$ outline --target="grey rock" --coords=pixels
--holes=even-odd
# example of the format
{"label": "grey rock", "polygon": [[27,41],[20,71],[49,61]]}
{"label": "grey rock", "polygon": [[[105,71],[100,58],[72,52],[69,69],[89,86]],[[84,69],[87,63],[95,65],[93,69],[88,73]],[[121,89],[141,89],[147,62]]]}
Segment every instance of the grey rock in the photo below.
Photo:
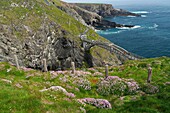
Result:
{"label": "grey rock", "polygon": [[112,16],[112,17],[115,16],[140,16],[140,15],[132,13],[128,11],[121,9],[119,9],[113,8],[114,7],[110,4],[89,4],[78,3],[74,4],[86,10],[96,13],[101,16],[103,17],[107,17]]}

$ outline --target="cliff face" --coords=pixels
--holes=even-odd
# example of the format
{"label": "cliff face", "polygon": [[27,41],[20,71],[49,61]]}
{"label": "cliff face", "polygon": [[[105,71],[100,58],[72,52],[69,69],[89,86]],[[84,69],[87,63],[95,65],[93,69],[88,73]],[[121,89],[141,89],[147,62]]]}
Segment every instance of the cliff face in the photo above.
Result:
{"label": "cliff face", "polygon": [[112,16],[129,16],[127,15],[139,16],[139,15],[131,13],[127,11],[120,9],[115,9],[109,4],[80,4],[76,3],[72,4],[73,3],[60,2],[63,4],[60,6],[58,6],[56,7],[65,12],[79,21],[84,25],[89,27],[92,28],[94,27],[95,29],[104,30],[109,28],[122,27],[133,27],[133,25],[126,25],[116,24],[118,23],[108,21],[103,18],[105,17]]}
{"label": "cliff face", "polygon": [[[80,48],[78,43],[74,43],[73,39],[66,38],[66,36],[68,32],[63,29],[60,27],[57,28],[57,24],[45,22],[37,31],[32,31],[32,29],[27,26],[24,26],[31,30],[26,32],[30,33],[24,39],[20,39],[15,35],[13,35],[13,30],[11,33],[10,27],[5,25],[0,25],[1,30],[0,35],[0,54],[1,52],[0,60],[4,61],[8,61],[13,63],[15,62],[13,58],[14,58],[15,53],[18,57],[20,66],[24,66],[39,69],[41,69],[41,65],[42,65],[41,61],[44,57],[47,61],[48,69],[50,69],[54,70],[58,68],[63,68],[61,69],[69,68],[72,61],[75,61],[77,67],[81,67],[84,60],[84,51]],[[23,30],[28,30],[21,26],[20,26]],[[52,24],[50,27],[48,26]]]}
{"label": "cliff face", "polygon": [[[64,4],[57,0],[53,1],[49,0],[44,1],[34,0],[25,1],[17,0],[11,0],[10,2],[5,0],[1,0],[0,3],[3,7],[0,7],[0,61],[6,61],[14,63],[14,55],[18,55],[19,63],[22,66],[36,68],[40,69],[42,66],[41,59],[47,59],[47,64],[48,68],[54,70],[54,69],[63,68],[61,69],[69,68],[72,61],[76,63],[76,67],[81,67],[85,64],[88,64],[90,66],[102,66],[104,60],[112,65],[116,65],[120,63],[116,56],[117,55],[112,54],[106,50],[98,47],[92,49],[92,53],[98,53],[93,55],[84,51],[83,47],[81,47],[82,43],[79,36],[81,34],[88,28],[85,21],[89,21],[84,18],[78,14],[83,12],[69,8],[66,8]],[[103,38],[96,34],[93,30],[89,30],[86,34],[89,39],[105,41],[107,42],[107,40]],[[100,57],[106,54],[107,52],[107,57]],[[87,14],[94,14],[92,13],[87,13]]]}
{"label": "cliff face", "polygon": [[86,4],[80,3],[76,3],[74,4],[84,9],[89,11],[94,12],[103,17],[116,16],[140,16],[140,15],[132,13],[128,11],[121,9],[120,9],[112,8],[114,7],[110,4]]}
{"label": "cliff face", "polygon": [[83,24],[83,25],[88,26],[84,19],[83,20],[82,15],[81,17],[77,11],[72,8],[74,8],[73,5],[69,4],[65,2],[61,2],[62,5],[56,5],[57,8],[63,11],[68,14],[68,15],[72,17],[76,20]]}
{"label": "cliff face", "polygon": [[100,22],[102,19],[102,17],[96,13],[94,12],[89,11],[78,6],[74,4],[70,4],[65,2],[61,2],[62,4],[63,5],[59,6],[56,7],[63,11],[67,13],[67,14],[71,16],[80,22],[84,25],[88,27],[93,28],[92,26],[91,26],[93,22]]}

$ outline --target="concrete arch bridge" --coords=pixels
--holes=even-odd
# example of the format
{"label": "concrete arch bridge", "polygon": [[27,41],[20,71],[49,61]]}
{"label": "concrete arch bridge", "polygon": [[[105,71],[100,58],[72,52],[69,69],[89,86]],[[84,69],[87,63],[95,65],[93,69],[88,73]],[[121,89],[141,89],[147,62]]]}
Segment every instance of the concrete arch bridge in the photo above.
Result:
{"label": "concrete arch bridge", "polygon": [[107,50],[116,54],[120,56],[122,56],[127,59],[132,60],[136,60],[145,58],[138,55],[132,53],[117,45],[113,43],[109,43],[98,41],[90,40],[86,38],[86,35],[80,35],[80,37],[82,41],[82,45],[86,52],[87,51],[91,49],[89,48],[92,48],[94,46],[98,46]]}

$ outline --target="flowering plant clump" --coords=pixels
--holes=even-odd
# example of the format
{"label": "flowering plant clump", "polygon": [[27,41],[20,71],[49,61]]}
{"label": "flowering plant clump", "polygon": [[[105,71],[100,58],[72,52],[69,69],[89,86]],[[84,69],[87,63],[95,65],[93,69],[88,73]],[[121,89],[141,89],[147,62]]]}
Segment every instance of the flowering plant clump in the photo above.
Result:
{"label": "flowering plant clump", "polygon": [[159,92],[159,88],[156,86],[149,84],[145,84],[142,89],[143,89],[144,92],[148,94],[154,94]]}
{"label": "flowering plant clump", "polygon": [[109,95],[110,93],[111,87],[109,82],[105,80],[100,81],[97,85],[98,89],[97,90],[98,93],[102,95]]}
{"label": "flowering plant clump", "polygon": [[71,81],[68,75],[64,75],[64,76],[59,78],[60,81],[66,83],[70,82]]}
{"label": "flowering plant clump", "polygon": [[90,72],[78,70],[78,71],[75,72],[75,75],[78,76],[83,76],[81,77],[85,76],[90,75],[92,74]]}
{"label": "flowering plant clump", "polygon": [[133,80],[131,79],[122,79],[116,76],[108,76],[106,79],[102,79],[97,85],[98,88],[97,91],[99,94],[104,95],[114,94],[119,95],[128,94],[132,94],[136,92],[139,88],[138,84]]}
{"label": "flowering plant clump", "polygon": [[67,90],[60,86],[52,86],[49,88],[40,90],[40,92],[49,91],[49,90],[56,91],[60,91],[66,94],[67,93],[69,92],[65,91]]}
{"label": "flowering plant clump", "polygon": [[96,72],[92,75],[95,76],[105,76],[103,74],[99,72]]}
{"label": "flowering plant clump", "polygon": [[95,72],[97,70],[93,68],[88,68],[88,71],[93,72]]}
{"label": "flowering plant clump", "polygon": [[109,83],[111,84],[111,94],[122,95],[124,94],[127,89],[127,87],[124,81],[120,80],[118,80],[114,82]]}
{"label": "flowering plant clump", "polygon": [[99,99],[89,98],[86,98],[82,99],[78,99],[78,103],[79,102],[83,104],[85,103],[93,105],[99,108],[105,108],[112,109],[112,107],[110,103],[106,100],[104,99]]}
{"label": "flowering plant clump", "polygon": [[60,75],[65,75],[70,73],[67,71],[50,71],[51,77],[51,79],[55,79],[56,78]]}
{"label": "flowering plant clump", "polygon": [[51,91],[58,91],[62,92],[67,96],[71,98],[74,98],[76,96],[72,93],[67,92],[67,90],[60,86],[52,86],[49,88],[40,90],[40,92]]}
{"label": "flowering plant clump", "polygon": [[127,92],[125,93],[131,94],[135,93],[139,88],[139,85],[136,83],[138,82],[136,82],[132,79],[126,79],[124,80],[127,86]]}
{"label": "flowering plant clump", "polygon": [[77,77],[73,82],[73,84],[77,85],[78,87],[83,89],[86,90],[91,90],[91,82],[89,81],[85,78],[83,78]]}
{"label": "flowering plant clump", "polygon": [[120,80],[122,79],[117,76],[109,76],[104,80],[111,81]]}
{"label": "flowering plant clump", "polygon": [[72,93],[66,93],[66,97],[67,96],[71,98],[75,98],[75,95]]}

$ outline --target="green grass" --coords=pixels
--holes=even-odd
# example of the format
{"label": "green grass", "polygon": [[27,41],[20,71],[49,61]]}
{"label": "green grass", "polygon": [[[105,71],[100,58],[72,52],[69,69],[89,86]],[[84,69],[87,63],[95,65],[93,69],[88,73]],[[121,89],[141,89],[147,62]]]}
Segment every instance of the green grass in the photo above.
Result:
{"label": "green grass", "polygon": [[[1,88],[0,95],[0,107],[1,105],[0,110],[1,113],[6,112],[42,112],[43,110],[43,106],[42,105],[39,98],[38,98],[34,95],[31,94],[27,91],[23,89],[18,89],[11,85],[7,85],[0,81],[0,90]],[[38,108],[42,108],[42,109],[40,109]]]}
{"label": "green grass", "polygon": [[[109,67],[110,75],[116,75],[122,78],[132,78],[138,82],[142,90],[143,85],[146,85],[147,73],[147,69],[146,65],[151,64],[153,69],[153,73],[152,80],[151,84],[155,85],[159,87],[159,92],[155,94],[141,94],[139,93],[131,95],[123,95],[124,99],[120,101],[120,96],[114,95],[112,94],[107,96],[103,96],[97,93],[96,88],[96,84],[100,77],[94,77],[93,74],[86,77],[91,83],[92,89],[88,91],[83,89],[79,88],[80,92],[74,89],[78,86],[72,84],[72,78],[73,77],[61,74],[57,78],[53,79],[50,78],[51,75],[48,73],[43,73],[39,71],[34,70],[28,71],[18,70],[14,67],[6,63],[0,63],[0,106],[0,112],[45,112],[55,112],[64,113],[70,111],[71,113],[80,112],[80,107],[84,107],[82,105],[76,102],[76,99],[89,97],[94,98],[100,98],[107,99],[112,105],[112,110],[104,109],[100,109],[90,105],[86,105],[84,108],[86,109],[87,113],[118,113],[137,112],[141,113],[145,112],[150,113],[168,113],[170,110],[169,105],[170,107],[170,85],[165,85],[165,82],[170,82],[170,58],[163,57],[161,58],[150,59],[146,59],[139,61],[127,61],[124,65],[115,67]],[[51,86],[61,86],[69,92],[75,93],[76,97],[74,98],[69,98],[61,92],[54,91],[40,92],[38,91],[45,88],[49,88]],[[94,71],[90,71],[94,73],[94,72],[98,71],[104,73],[104,68],[100,68],[96,67]],[[59,78],[67,76],[68,82],[62,82]],[[1,79],[11,80],[12,82],[11,84],[3,81]],[[17,87],[17,84],[21,84],[22,88]],[[28,78],[25,76],[32,75]],[[71,86],[71,90],[67,85]],[[6,71],[10,69],[9,73]]]}
{"label": "green grass", "polygon": [[[170,110],[170,86],[165,84],[165,82],[170,82],[170,58],[163,57],[159,58],[149,59],[144,59],[140,61],[128,61],[123,65],[119,66],[109,67],[109,75],[114,76],[118,76],[121,78],[131,78],[138,82],[141,88],[140,91],[146,85],[147,73],[147,65],[151,64],[153,71],[152,80],[151,84],[155,85],[159,87],[159,92],[155,94],[142,94],[138,93],[133,95],[124,95],[124,100],[120,100],[120,96],[111,94],[107,96],[103,96],[97,93],[96,89],[97,89],[96,83],[102,78],[99,76],[94,77],[92,73],[99,72],[104,73],[105,68],[100,68],[96,67],[94,71],[90,71],[92,74],[85,77],[87,79],[91,82],[92,89],[89,91],[79,88],[80,92],[74,89],[78,87],[73,84],[73,80],[71,76],[60,74],[55,79],[51,79],[50,73],[43,73],[39,71],[35,70],[27,71],[22,70],[18,70],[13,66],[7,63],[0,63],[0,112],[3,113],[9,112],[20,113],[31,112],[37,113],[41,112],[42,113],[51,112],[64,113],[66,112],[77,113],[81,112],[79,107],[84,107],[88,113],[123,113],[132,112],[139,113],[137,112],[158,113],[168,113]],[[19,4],[26,0],[14,0],[10,1],[6,0],[0,0],[1,7],[0,8],[0,14],[4,16],[0,16],[0,24],[10,25],[12,23],[19,26],[22,24],[28,26],[35,32],[39,29],[43,22],[46,16],[48,18],[46,22],[55,22],[56,24],[61,26],[60,30],[65,30],[69,32],[66,37],[71,39],[76,42],[80,43],[80,39],[78,35],[86,30],[86,27],[79,22],[62,11],[57,9],[55,5],[51,5],[49,6],[45,4],[44,0],[29,0],[30,4],[35,4],[33,9],[29,8],[17,7],[10,7],[11,3],[14,2]],[[77,99],[86,97],[99,98],[107,99],[112,105],[112,110],[100,109],[90,105],[83,106],[75,101]],[[115,57],[105,50],[98,47],[93,47],[90,52],[94,57],[100,60],[109,59]],[[49,88],[51,86],[61,86],[69,92],[75,93],[76,97],[74,98],[70,98],[60,92],[50,91],[44,92],[42,93],[38,91],[45,88]],[[89,30],[87,36],[89,39],[105,41],[107,40],[96,34],[93,30]],[[12,29],[17,38],[23,39],[28,36],[26,30],[15,30],[13,27]],[[59,79],[65,76],[68,76],[68,82],[63,82]],[[56,5],[62,5],[58,0],[54,0]],[[4,78],[6,80],[10,80],[12,83],[3,82]],[[89,70],[84,68],[81,70]],[[27,18],[23,18],[24,15]],[[68,23],[70,20],[70,26]],[[107,52],[108,56],[105,56]],[[67,87],[68,85],[72,88]],[[23,87],[18,87],[18,85]]]}
{"label": "green grass", "polygon": [[[69,38],[74,37],[75,37],[74,40],[79,40],[78,34],[79,35],[85,31],[87,27],[83,25],[79,22],[75,20],[75,19],[64,12],[56,8],[56,4],[58,6],[62,5],[61,4],[59,0],[54,0],[55,4],[54,6],[50,1],[51,5],[50,6],[46,5],[45,1],[43,0],[30,0],[28,3],[31,5],[27,7],[21,7],[21,5],[24,1],[25,0],[19,1],[21,0],[14,0],[10,1],[10,2],[5,0],[1,0],[0,3],[2,7],[1,6],[0,14],[3,14],[3,17],[0,17],[0,23],[10,25],[11,23],[11,22],[15,25],[21,24],[29,26],[34,30],[32,31],[37,31],[41,25],[42,23],[42,22],[46,16],[48,17],[47,21],[49,22],[52,21],[63,27],[61,28],[69,32],[73,36],[68,35]],[[105,41],[107,41],[92,30],[89,30],[88,34],[88,38],[97,40],[98,39]],[[25,34],[24,31],[24,30],[19,32],[14,30],[15,33],[16,31],[16,36],[24,38],[25,37],[20,34]],[[9,6],[13,3],[15,3],[19,4],[19,7],[13,7]],[[33,7],[33,8],[30,7],[34,6]],[[70,25],[69,23],[70,21]]]}

